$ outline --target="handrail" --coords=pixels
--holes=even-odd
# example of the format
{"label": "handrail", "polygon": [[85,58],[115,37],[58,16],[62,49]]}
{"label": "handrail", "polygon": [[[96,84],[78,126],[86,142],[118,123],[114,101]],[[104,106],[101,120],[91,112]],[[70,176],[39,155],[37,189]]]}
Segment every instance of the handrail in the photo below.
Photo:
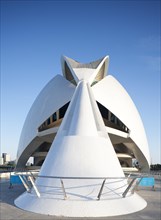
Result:
{"label": "handrail", "polygon": [[[38,175],[34,175],[33,173],[31,174],[35,176],[33,177],[41,178],[45,178],[60,179],[90,179],[88,180],[93,179],[93,180],[96,179],[127,179],[127,177],[76,177],[78,176],[74,177],[70,177],[66,176],[68,177],[62,176],[52,176]],[[25,176],[32,176],[29,174],[25,174]],[[17,171],[17,176],[19,174]],[[140,177],[139,175],[138,178]]]}
{"label": "handrail", "polygon": [[[63,190],[64,200],[68,199],[67,198],[67,196],[63,180],[65,179],[70,180],[101,180],[103,179],[100,189],[97,196],[97,200],[100,200],[103,190],[104,186],[105,186],[106,180],[127,180],[127,187],[122,194],[121,194],[124,199],[131,188],[132,188],[131,192],[133,195],[136,186],[138,183],[137,179],[140,178],[142,179],[144,176],[148,176],[146,175],[132,175],[124,177],[75,177],[77,176],[73,177],[66,176],[68,177],[62,176],[49,176],[34,174],[30,171],[27,171],[24,175],[24,172],[15,172],[21,179],[23,184],[27,191],[27,192],[31,192],[31,187],[30,189],[29,185],[33,185],[32,186],[36,193],[38,197],[40,197],[40,193],[35,183],[35,180],[38,178],[44,178],[59,179],[61,184],[62,192]],[[31,184],[28,184],[27,180],[30,181]],[[126,186],[124,185],[119,188]],[[130,178],[132,180],[129,182]],[[115,190],[117,190],[116,188]]]}

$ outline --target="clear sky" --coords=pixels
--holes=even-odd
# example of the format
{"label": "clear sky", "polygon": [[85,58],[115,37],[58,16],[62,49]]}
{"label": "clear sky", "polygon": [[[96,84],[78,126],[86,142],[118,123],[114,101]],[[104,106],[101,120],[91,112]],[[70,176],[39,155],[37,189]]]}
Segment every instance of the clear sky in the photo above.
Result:
{"label": "clear sky", "polygon": [[34,100],[46,83],[57,74],[61,74],[60,58],[62,54],[82,62],[88,62],[102,57],[106,55],[110,55],[109,74],[113,75],[125,88],[131,96],[139,111],[143,121],[148,139],[152,163],[161,163],[160,156],[160,66],[161,55],[160,52],[161,34],[160,27],[161,5],[159,0],[133,0],[123,1],[119,0],[103,1],[99,0],[95,1],[44,1],[13,1],[1,0],[1,152],[6,152],[11,154],[12,159],[15,159],[21,130],[26,116]]}

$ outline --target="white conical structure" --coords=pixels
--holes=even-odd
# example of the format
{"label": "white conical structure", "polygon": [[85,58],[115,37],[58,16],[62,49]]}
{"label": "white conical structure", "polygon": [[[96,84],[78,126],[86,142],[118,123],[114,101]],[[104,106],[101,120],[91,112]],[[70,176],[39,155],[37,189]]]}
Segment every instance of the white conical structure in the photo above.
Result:
{"label": "white conical structure", "polygon": [[[119,215],[138,211],[142,209],[146,206],[146,202],[136,194],[128,193],[124,199],[122,195],[125,191],[127,187],[127,182],[113,146],[107,132],[91,89],[91,84],[94,80],[103,63],[107,57],[95,66],[97,68],[89,68],[76,66],[76,63],[69,65],[73,61],[66,58],[74,79],[77,85],[74,94],[57,134],[52,144],[49,152],[43,164],[35,184],[40,194],[36,194],[34,189],[29,193],[25,193],[15,200],[15,204],[23,209],[34,212],[39,213],[60,216],[83,217],[95,217]],[[97,199],[102,185],[103,187],[102,194],[100,200]],[[101,183],[105,180],[105,184]]]}
{"label": "white conical structure", "polygon": [[[92,98],[87,82],[81,81],[78,85],[73,98],[67,112],[62,124],[56,137],[52,145],[49,153],[41,169],[40,174],[41,175],[67,177],[114,177],[114,171],[115,169],[115,176],[120,177],[124,177],[124,175],[114,150],[110,140],[104,126],[96,105]],[[113,169],[108,169],[112,164]],[[40,178],[37,182],[41,182]],[[47,182],[50,180],[42,180]],[[109,154],[110,159],[107,158]]]}

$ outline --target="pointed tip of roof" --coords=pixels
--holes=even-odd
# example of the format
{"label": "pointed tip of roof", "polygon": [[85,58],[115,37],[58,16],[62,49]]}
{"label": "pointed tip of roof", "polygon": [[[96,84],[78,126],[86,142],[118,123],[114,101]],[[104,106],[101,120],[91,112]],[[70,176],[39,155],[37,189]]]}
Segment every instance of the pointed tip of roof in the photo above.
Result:
{"label": "pointed tip of roof", "polygon": [[[95,79],[95,72],[96,74],[98,70],[99,72],[99,74],[97,76],[97,81],[100,81],[106,74],[107,69],[108,65],[109,56],[105,56],[97,60],[87,63],[81,63],[75,60],[64,55],[61,57],[62,65],[63,74],[67,80],[72,81],[75,83],[73,84],[77,84],[79,80],[86,79],[86,80],[92,78],[93,81],[93,75]],[[100,69],[102,67],[101,71],[100,73]]]}
{"label": "pointed tip of roof", "polygon": [[85,68],[96,69],[103,60],[105,60],[109,59],[109,56],[105,56],[97,60],[87,63],[82,63],[66,56],[64,54],[62,57],[62,60],[66,60],[70,65],[72,68]]}

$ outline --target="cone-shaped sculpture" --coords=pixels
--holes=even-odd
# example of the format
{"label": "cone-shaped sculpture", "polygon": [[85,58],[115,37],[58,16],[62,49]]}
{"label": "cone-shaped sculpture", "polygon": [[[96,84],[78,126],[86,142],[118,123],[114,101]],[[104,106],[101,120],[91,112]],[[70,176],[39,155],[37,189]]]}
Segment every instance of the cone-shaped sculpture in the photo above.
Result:
{"label": "cone-shaped sculpture", "polygon": [[146,206],[146,202],[136,194],[127,193],[127,195],[124,199],[122,195],[126,190],[128,185],[110,139],[108,135],[90,86],[91,76],[96,77],[96,70],[91,68],[79,68],[75,69],[71,67],[77,85],[73,96],[62,123],[52,144],[49,152],[43,164],[38,177],[35,183],[35,186],[39,193],[38,196],[33,188],[31,193],[25,193],[18,198],[15,202],[15,204],[23,209],[38,213],[60,216],[87,217],[109,216],[125,214],[138,211]]}

